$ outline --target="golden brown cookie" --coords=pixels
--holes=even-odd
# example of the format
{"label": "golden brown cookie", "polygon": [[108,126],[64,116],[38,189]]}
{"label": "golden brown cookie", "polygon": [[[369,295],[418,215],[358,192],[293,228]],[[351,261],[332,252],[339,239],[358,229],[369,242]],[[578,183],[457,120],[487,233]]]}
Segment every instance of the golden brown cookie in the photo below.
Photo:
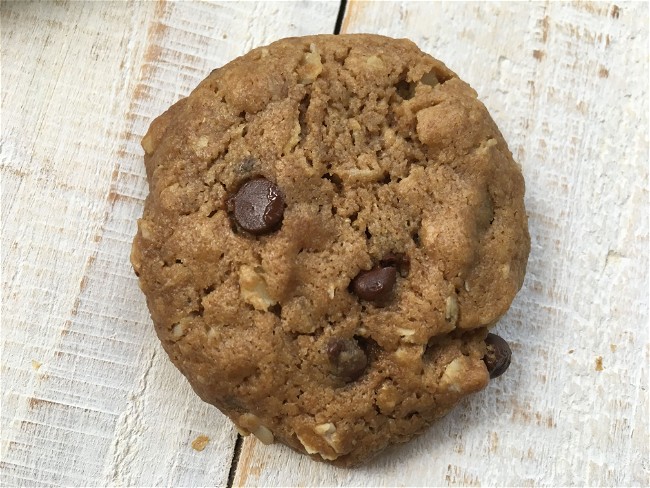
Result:
{"label": "golden brown cookie", "polygon": [[405,442],[447,412],[464,397],[483,388],[509,365],[509,349],[487,332],[507,310],[523,281],[529,248],[523,177],[501,134],[474,91],[443,64],[421,51],[411,42],[372,35],[320,36],[285,39],[255,50],[212,72],[193,92],[155,120],[142,142],[150,191],[130,256],[163,347],[203,400],[216,406],[246,433],[252,433],[265,443],[281,442],[313,458],[349,467],[368,459],[392,443]]}

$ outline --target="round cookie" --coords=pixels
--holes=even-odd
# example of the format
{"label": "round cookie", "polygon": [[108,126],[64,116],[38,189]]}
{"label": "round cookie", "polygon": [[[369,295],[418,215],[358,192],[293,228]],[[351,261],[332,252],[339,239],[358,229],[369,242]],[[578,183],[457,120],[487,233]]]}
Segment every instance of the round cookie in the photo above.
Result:
{"label": "round cookie", "polygon": [[523,177],[500,132],[473,90],[440,62],[419,50],[412,42],[373,35],[324,35],[282,40],[255,50],[212,72],[187,98],[182,99],[154,121],[142,142],[150,191],[133,245],[131,259],[164,349],[203,400],[216,406],[245,433],[252,433],[265,443],[281,442],[296,450],[340,466],[353,466],[370,458],[391,444],[407,441],[508,367],[510,350],[488,331],[509,307],[524,278],[529,248]]}

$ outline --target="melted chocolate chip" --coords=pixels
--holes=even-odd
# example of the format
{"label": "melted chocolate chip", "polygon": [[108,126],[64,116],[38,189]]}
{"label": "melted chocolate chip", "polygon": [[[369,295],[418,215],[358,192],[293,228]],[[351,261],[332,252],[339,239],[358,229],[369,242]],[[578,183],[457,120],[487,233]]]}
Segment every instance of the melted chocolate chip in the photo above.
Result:
{"label": "melted chocolate chip", "polygon": [[266,179],[261,177],[250,180],[242,185],[233,197],[231,201],[234,219],[241,228],[253,234],[258,235],[270,233],[278,228],[283,218],[285,204],[283,196],[277,185]]}
{"label": "melted chocolate chip", "polygon": [[491,379],[493,379],[503,374],[508,368],[511,362],[511,350],[508,344],[504,339],[497,335],[489,333],[485,340],[487,347],[487,352],[483,360],[485,363]]}
{"label": "melted chocolate chip", "polygon": [[361,271],[353,280],[351,284],[351,288],[355,295],[362,299],[380,304],[388,300],[391,296],[396,283],[396,277],[397,271],[395,267],[391,266],[385,266],[383,267],[376,267],[366,271]]}
{"label": "melted chocolate chip", "polygon": [[328,341],[326,351],[332,367],[333,374],[349,382],[357,379],[364,371],[368,363],[368,359],[365,352],[354,339],[349,339],[333,338]]}

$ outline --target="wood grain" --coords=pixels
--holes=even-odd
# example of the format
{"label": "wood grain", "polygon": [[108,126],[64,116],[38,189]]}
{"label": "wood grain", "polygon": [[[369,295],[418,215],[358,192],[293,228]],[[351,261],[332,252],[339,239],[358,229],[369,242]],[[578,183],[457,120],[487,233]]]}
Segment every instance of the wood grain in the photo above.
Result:
{"label": "wood grain", "polygon": [[[128,260],[136,220],[141,214],[146,185],[139,141],[152,119],[193,88],[210,70],[255,47],[286,35],[300,35],[333,29],[338,4],[272,3],[109,3],[55,2],[2,4],[2,163],[2,381],[2,433],[0,482],[4,485],[72,485],[83,486],[226,485],[236,433],[222,415],[196,397],[180,374],[170,365],[154,335],[144,302]],[[211,439],[203,451],[192,450],[191,443],[201,434]]]}
{"label": "wood grain", "polygon": [[[539,3],[349,2],[341,32],[371,32],[397,37],[410,37],[424,50],[445,62],[476,89],[507,139],[525,174],[532,246],[526,282],[509,313],[496,328],[513,344],[514,358],[510,370],[413,443],[392,450],[366,467],[351,472],[312,464],[287,449],[270,448],[256,443],[245,444],[235,484],[255,486],[373,486],[460,485],[553,486],[570,485],[649,486],[648,456],[648,98],[648,62],[648,8],[641,4]],[[602,357],[602,371],[597,370],[597,357]]]}
{"label": "wood grain", "polygon": [[[60,2],[2,4],[2,71],[0,156],[2,301],[0,485],[5,486],[226,486],[237,433],[221,414],[197,398],[159,346],[127,258],[146,189],[139,141],[152,119],[189,91],[212,69],[255,47],[283,37],[333,31],[339,2]],[[394,449],[359,470],[342,470],[315,463],[281,446],[264,446],[251,437],[244,440],[234,479],[236,486],[597,485],[650,486],[648,439],[648,218],[648,5],[639,3],[474,3],[366,2],[351,0],[343,21],[342,32],[372,32],[413,39],[421,48],[446,62],[479,92],[505,136],[526,177],[532,248],[525,286],[497,330],[511,341],[515,355],[510,371],[414,442]],[[191,447],[199,435],[209,438],[202,452]]]}

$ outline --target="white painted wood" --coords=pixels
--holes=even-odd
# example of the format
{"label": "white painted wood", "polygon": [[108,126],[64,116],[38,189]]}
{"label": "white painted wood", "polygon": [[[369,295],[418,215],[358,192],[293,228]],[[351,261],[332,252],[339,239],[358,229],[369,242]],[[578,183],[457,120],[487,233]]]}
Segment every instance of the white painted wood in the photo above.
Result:
{"label": "white painted wood", "polygon": [[[317,465],[286,449],[247,441],[241,454],[235,484],[253,486],[407,486],[416,485],[559,486],[566,485],[649,486],[648,411],[648,4],[537,3],[369,2],[350,1],[342,32],[371,32],[413,39],[426,51],[444,61],[477,89],[503,132],[525,173],[532,248],[526,282],[510,311],[496,329],[512,342],[514,357],[510,370],[413,443],[396,448],[365,467],[349,471]],[[596,369],[598,357],[602,358],[602,372]]]}
{"label": "white painted wood", "polygon": [[[258,45],[286,36],[332,31],[339,2],[122,3],[59,2],[53,3],[2,3],[1,257],[2,275],[0,485],[132,486],[225,485],[236,436],[230,424],[214,409],[200,402],[167,360],[154,335],[142,297],[128,263],[130,243],[146,190],[139,141],[151,119],[187,92],[212,69]],[[524,170],[533,247],[525,286],[498,330],[512,341],[515,357],[509,373],[469,400],[425,435],[357,470],[339,470],[309,460],[281,446],[264,446],[249,437],[244,441],[234,485],[270,486],[325,485],[650,485],[648,442],[648,7],[643,4],[542,4],[363,2],[352,0],[346,14],[343,32],[374,32],[412,39],[473,84],[494,116]],[[211,438],[204,451],[193,451],[191,443],[200,434]]]}
{"label": "white painted wood", "polygon": [[[155,338],[141,293],[129,264],[130,244],[146,190],[140,140],[151,120],[192,88],[214,68],[260,44],[285,36],[332,31],[338,3],[223,3],[77,2],[29,3],[2,4],[2,147],[0,169],[2,192],[2,378],[2,436],[0,446],[0,485],[133,486],[226,485],[236,434],[228,421],[215,409],[201,402],[170,363]],[[202,452],[192,450],[191,443],[200,434],[211,438]]]}

